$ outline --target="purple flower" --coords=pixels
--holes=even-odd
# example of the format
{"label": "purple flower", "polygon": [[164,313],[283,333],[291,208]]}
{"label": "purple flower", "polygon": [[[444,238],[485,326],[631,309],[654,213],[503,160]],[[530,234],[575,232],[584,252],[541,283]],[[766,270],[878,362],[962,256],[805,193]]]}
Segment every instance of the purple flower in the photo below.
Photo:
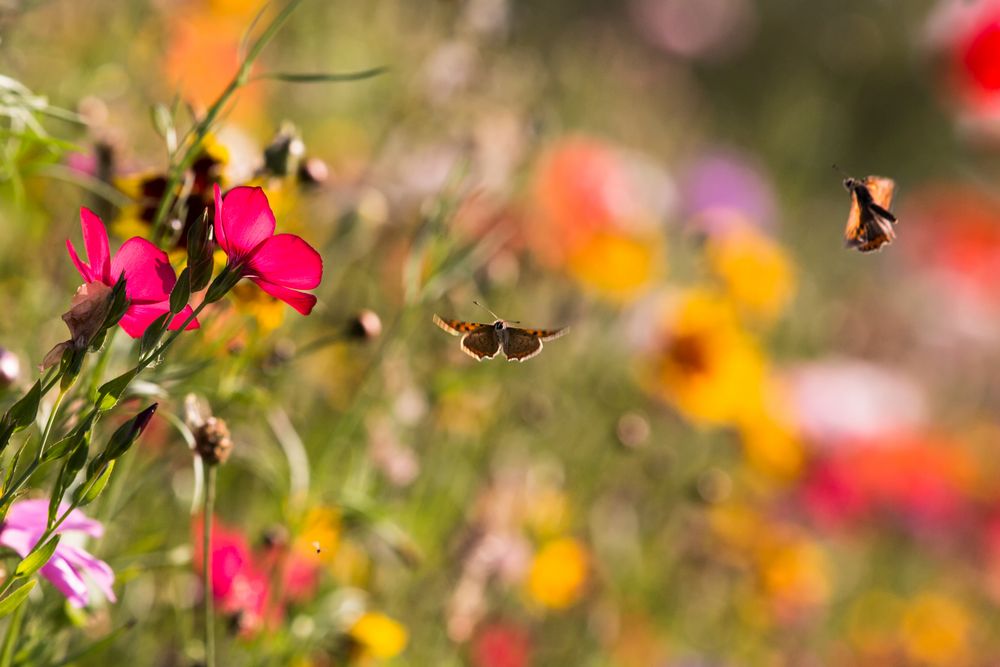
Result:
{"label": "purple flower", "polygon": [[681,191],[686,215],[707,234],[724,233],[734,225],[747,223],[767,229],[773,227],[776,207],[773,189],[762,169],[750,159],[735,152],[719,150],[701,156],[687,169],[681,184]]}
{"label": "purple flower", "polygon": [[[103,525],[98,521],[88,518],[80,510],[73,510],[57,530],[63,537],[50,560],[39,572],[64,594],[72,605],[79,608],[87,606],[90,601],[89,591],[83,576],[87,575],[110,602],[117,601],[113,590],[114,574],[109,565],[81,548],[68,543],[69,533],[81,533],[97,538],[103,535]],[[0,529],[0,544],[13,550],[24,558],[44,533],[47,525],[49,501],[44,499],[19,501],[12,505]],[[67,507],[65,503],[59,507],[60,517]]]}

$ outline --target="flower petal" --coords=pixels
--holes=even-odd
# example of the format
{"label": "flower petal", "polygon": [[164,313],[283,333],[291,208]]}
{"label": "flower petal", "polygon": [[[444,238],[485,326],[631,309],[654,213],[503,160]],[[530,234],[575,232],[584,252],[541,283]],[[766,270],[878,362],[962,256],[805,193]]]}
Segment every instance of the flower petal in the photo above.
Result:
{"label": "flower petal", "polygon": [[94,281],[95,277],[90,267],[80,259],[74,247],[68,238],[66,242],[67,247],[71,260],[84,280],[89,283]]}
{"label": "flower petal", "polygon": [[292,234],[279,234],[266,239],[258,245],[252,255],[248,258],[246,275],[255,276],[274,284],[297,289],[311,289],[319,286],[323,269],[322,258],[316,250],[300,237]]}
{"label": "flower petal", "polygon": [[52,583],[68,600],[72,606],[79,608],[85,607],[89,602],[89,592],[86,584],[79,573],[61,554],[58,547],[56,552],[48,562],[40,569],[40,573]]}
{"label": "flower petal", "polygon": [[[181,326],[193,312],[192,308],[189,306],[185,306],[171,321],[167,328],[171,330],[178,330]],[[196,317],[186,328],[186,330],[194,330],[200,328],[200,324]],[[164,302],[164,307],[168,308],[169,306],[168,302]]]}
{"label": "flower petal", "polygon": [[296,310],[304,315],[310,314],[318,299],[313,295],[300,292],[277,285],[256,277],[250,279],[255,283],[264,291],[274,297],[281,300],[290,305]]}
{"label": "flower petal", "polygon": [[165,252],[146,240],[138,237],[132,237],[124,243],[111,262],[110,274],[115,282],[124,270],[126,277],[126,292],[131,302],[150,303],[159,302],[169,298],[169,294],[176,281],[176,277]]}
{"label": "flower petal", "polygon": [[232,189],[221,200],[218,190],[216,194],[216,215],[215,219],[216,235],[220,245],[231,260],[239,260],[251,253],[258,244],[273,235],[275,227],[275,219],[263,190],[259,187],[240,186]]}
{"label": "flower petal", "polygon": [[56,552],[66,559],[77,573],[83,573],[94,582],[108,600],[114,603],[117,599],[113,587],[115,576],[113,571],[107,563],[97,558],[85,550],[70,544],[60,544]]}
{"label": "flower petal", "polygon": [[[45,530],[48,519],[48,509],[49,501],[44,499],[34,499],[32,500],[21,500],[12,504],[3,520],[3,527],[4,531],[11,527],[29,530],[36,530],[40,536]],[[60,511],[65,511],[67,506],[64,502],[60,507]]]}
{"label": "flower petal", "polygon": [[90,210],[82,207],[81,212],[81,221],[84,243],[90,265],[93,271],[94,278],[112,285],[109,241],[105,226],[98,216]]}
{"label": "flower petal", "polygon": [[119,322],[119,324],[126,333],[133,338],[140,338],[152,322],[161,315],[169,311],[168,303],[164,301],[159,303],[151,304],[134,304],[130,305],[125,314]]}

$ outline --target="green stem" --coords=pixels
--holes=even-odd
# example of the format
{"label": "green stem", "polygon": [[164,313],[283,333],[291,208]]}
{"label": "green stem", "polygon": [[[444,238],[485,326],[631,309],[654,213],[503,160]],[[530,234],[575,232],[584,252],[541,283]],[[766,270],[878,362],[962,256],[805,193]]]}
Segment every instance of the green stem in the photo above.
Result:
{"label": "green stem", "polygon": [[52,407],[42,434],[38,457],[40,458],[44,453],[45,448],[48,442],[56,416],[67,391],[66,389],[61,389]]}
{"label": "green stem", "polygon": [[118,328],[114,327],[107,335],[103,348],[100,353],[98,360],[92,372],[90,383],[87,396],[93,401],[97,399],[98,393],[102,378],[110,359],[110,352],[114,338]]}
{"label": "green stem", "polygon": [[14,649],[16,645],[22,622],[25,609],[27,605],[22,603],[15,610],[12,615],[6,631],[2,648],[0,652],[0,667],[11,667],[14,655]]}
{"label": "green stem", "polygon": [[169,169],[167,183],[153,219],[152,242],[157,243],[162,235],[166,218],[174,203],[174,192],[180,183],[184,174],[194,162],[197,157],[202,141],[228,102],[236,92],[250,81],[250,74],[254,61],[302,0],[290,0],[263,32],[260,37],[249,50],[238,71],[201,120],[192,129],[187,136],[194,136],[183,151],[182,157]]}
{"label": "green stem", "polygon": [[203,564],[202,581],[203,587],[204,623],[205,667],[215,667],[214,604],[211,573],[212,569],[212,527],[214,511],[216,472],[216,466],[206,463],[204,501],[202,516],[203,532]]}

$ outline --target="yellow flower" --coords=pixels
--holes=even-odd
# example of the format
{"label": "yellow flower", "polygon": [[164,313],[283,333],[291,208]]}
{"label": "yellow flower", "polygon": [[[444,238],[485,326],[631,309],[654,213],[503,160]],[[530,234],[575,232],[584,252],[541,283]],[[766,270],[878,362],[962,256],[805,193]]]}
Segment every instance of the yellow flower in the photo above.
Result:
{"label": "yellow flower", "polygon": [[663,265],[662,242],[657,236],[633,236],[618,232],[606,231],[596,233],[569,254],[567,262],[569,273],[586,286],[611,299],[626,301],[634,297],[657,276]]}
{"label": "yellow flower", "polygon": [[[182,205],[183,217],[179,229],[173,230],[174,245],[173,250],[186,248],[186,236],[188,229],[208,211],[208,224],[214,220],[214,183],[223,184],[222,172],[229,159],[228,150],[210,135],[203,139],[201,152],[192,165],[190,172],[191,176]],[[111,233],[121,238],[136,236],[150,239],[154,217],[166,192],[167,174],[155,171],[135,174],[115,179],[115,186],[134,201],[123,209],[110,226]]]}
{"label": "yellow flower", "polygon": [[286,307],[283,302],[269,295],[250,282],[245,280],[238,283],[230,293],[230,297],[235,304],[238,311],[255,319],[261,331],[266,334],[280,326],[284,319]]}
{"label": "yellow flower", "polygon": [[750,225],[740,225],[725,233],[710,239],[707,248],[707,258],[711,269],[721,280],[726,291],[739,308],[750,314],[770,319],[778,315],[794,294],[794,273],[791,261],[780,246]]}
{"label": "yellow flower", "polygon": [[408,642],[408,631],[402,624],[384,614],[376,612],[366,612],[356,620],[350,629],[349,634],[364,650],[375,658],[386,659],[394,657],[403,651]]}
{"label": "yellow flower", "polygon": [[645,371],[647,384],[653,392],[674,405],[677,410],[694,423],[711,425],[730,425],[736,423],[750,411],[760,409],[766,365],[756,342],[740,326],[730,302],[718,295],[704,290],[691,290],[672,308],[668,308],[660,325],[659,348]]}
{"label": "yellow flower", "polygon": [[824,603],[829,597],[831,590],[829,563],[824,552],[817,543],[803,537],[786,537],[762,550],[761,576],[765,590],[779,606],[790,606],[794,608],[815,606]]}
{"label": "yellow flower", "polygon": [[529,596],[543,606],[556,609],[566,608],[578,600],[582,593],[587,578],[588,560],[587,552],[581,544],[572,538],[560,538],[546,543],[536,555],[531,565],[527,583]]}
{"label": "yellow flower", "polygon": [[738,425],[746,459],[751,468],[775,480],[790,481],[797,477],[805,464],[805,451],[796,431],[793,426],[783,415],[781,407],[789,405],[782,398],[773,383],[765,382],[763,400],[756,410],[749,404]]}
{"label": "yellow flower", "polygon": [[313,560],[329,563],[333,561],[339,546],[341,531],[341,516],[339,510],[329,507],[314,507],[307,512],[295,541],[295,550]]}
{"label": "yellow flower", "polygon": [[903,616],[901,632],[904,646],[908,654],[916,660],[933,665],[947,665],[952,666],[964,663],[967,659],[968,643],[972,622],[970,615],[958,602],[940,594],[926,593],[920,595],[908,604]]}

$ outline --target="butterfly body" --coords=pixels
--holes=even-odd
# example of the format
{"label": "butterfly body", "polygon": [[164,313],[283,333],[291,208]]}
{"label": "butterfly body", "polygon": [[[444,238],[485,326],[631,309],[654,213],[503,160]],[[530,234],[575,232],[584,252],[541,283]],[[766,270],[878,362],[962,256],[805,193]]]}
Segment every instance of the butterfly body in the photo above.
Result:
{"label": "butterfly body", "polygon": [[492,323],[479,323],[448,319],[434,315],[433,322],[449,333],[462,336],[460,347],[467,354],[480,361],[484,359],[492,359],[502,350],[508,361],[524,361],[540,353],[543,346],[543,341],[551,340],[565,334],[568,329],[564,328],[548,330],[538,329],[526,329],[512,326],[504,320],[498,319]]}
{"label": "butterfly body", "polygon": [[845,232],[845,245],[866,252],[880,249],[882,245],[890,243],[895,239],[894,225],[897,221],[896,216],[889,211],[895,186],[893,179],[877,176],[869,176],[863,179],[846,178],[842,184],[851,194],[852,203]]}

